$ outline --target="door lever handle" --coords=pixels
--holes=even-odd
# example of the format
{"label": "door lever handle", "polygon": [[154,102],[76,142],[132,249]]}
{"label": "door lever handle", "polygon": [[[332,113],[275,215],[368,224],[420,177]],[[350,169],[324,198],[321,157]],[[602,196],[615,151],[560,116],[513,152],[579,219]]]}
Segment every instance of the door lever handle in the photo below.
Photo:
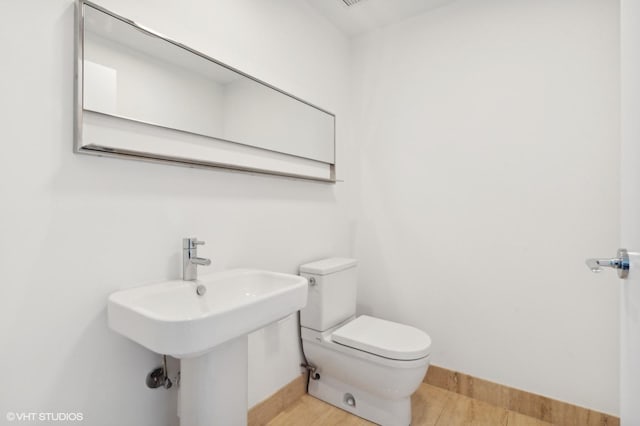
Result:
{"label": "door lever handle", "polygon": [[628,251],[625,249],[619,249],[615,258],[591,258],[586,260],[586,264],[592,272],[597,273],[602,272],[604,267],[616,269],[620,278],[624,279],[628,277],[630,265]]}

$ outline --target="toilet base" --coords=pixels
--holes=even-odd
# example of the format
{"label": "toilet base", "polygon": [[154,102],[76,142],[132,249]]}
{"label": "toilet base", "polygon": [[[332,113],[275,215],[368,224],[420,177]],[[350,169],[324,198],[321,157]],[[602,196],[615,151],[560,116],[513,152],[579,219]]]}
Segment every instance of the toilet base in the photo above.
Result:
{"label": "toilet base", "polygon": [[[385,426],[409,426],[411,422],[411,397],[393,400],[383,399],[365,391],[354,387],[326,374],[322,374],[319,380],[310,380],[308,394],[339,408],[370,421]],[[354,405],[349,404],[349,395],[353,397]]]}

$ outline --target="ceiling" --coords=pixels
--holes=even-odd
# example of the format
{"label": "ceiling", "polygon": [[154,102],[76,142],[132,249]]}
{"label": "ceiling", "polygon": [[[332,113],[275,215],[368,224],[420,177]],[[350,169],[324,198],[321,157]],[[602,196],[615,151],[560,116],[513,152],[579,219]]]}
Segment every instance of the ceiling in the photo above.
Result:
{"label": "ceiling", "polygon": [[346,6],[342,0],[306,0],[309,4],[347,35],[352,36],[358,35],[377,28],[383,27],[440,6],[453,0],[362,0],[352,6]]}

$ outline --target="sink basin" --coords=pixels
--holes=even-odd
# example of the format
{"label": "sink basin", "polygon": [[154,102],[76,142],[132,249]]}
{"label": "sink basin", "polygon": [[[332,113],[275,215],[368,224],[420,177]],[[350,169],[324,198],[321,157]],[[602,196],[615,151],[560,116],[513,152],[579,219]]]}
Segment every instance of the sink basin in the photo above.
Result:
{"label": "sink basin", "polygon": [[[305,306],[307,298],[307,283],[305,278],[295,275],[248,269],[236,269],[201,276],[197,281],[174,280],[123,290],[111,294],[108,300],[108,323],[112,329],[156,353],[170,355],[177,358],[185,358],[198,356],[225,342],[247,334],[293,313]],[[206,286],[206,293],[200,297],[195,291],[199,284]]]}
{"label": "sink basin", "polygon": [[[113,330],[155,352],[180,358],[179,415],[181,426],[247,425],[248,333],[288,316],[305,306],[307,301],[307,280],[295,275],[248,269],[235,269],[201,276],[197,281],[173,280],[119,291],[110,295],[108,301],[108,324]],[[197,292],[199,286],[207,291],[200,296]]]}

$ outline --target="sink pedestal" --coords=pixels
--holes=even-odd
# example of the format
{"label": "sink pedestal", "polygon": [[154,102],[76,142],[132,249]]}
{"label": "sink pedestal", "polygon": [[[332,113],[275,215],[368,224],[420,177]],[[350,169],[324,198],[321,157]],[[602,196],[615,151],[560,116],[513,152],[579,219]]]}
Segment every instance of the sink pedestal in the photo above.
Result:
{"label": "sink pedestal", "polygon": [[244,335],[215,347],[211,350],[197,357],[180,359],[181,365],[178,414],[180,418],[180,426],[246,426],[247,422],[248,400],[248,336]]}

